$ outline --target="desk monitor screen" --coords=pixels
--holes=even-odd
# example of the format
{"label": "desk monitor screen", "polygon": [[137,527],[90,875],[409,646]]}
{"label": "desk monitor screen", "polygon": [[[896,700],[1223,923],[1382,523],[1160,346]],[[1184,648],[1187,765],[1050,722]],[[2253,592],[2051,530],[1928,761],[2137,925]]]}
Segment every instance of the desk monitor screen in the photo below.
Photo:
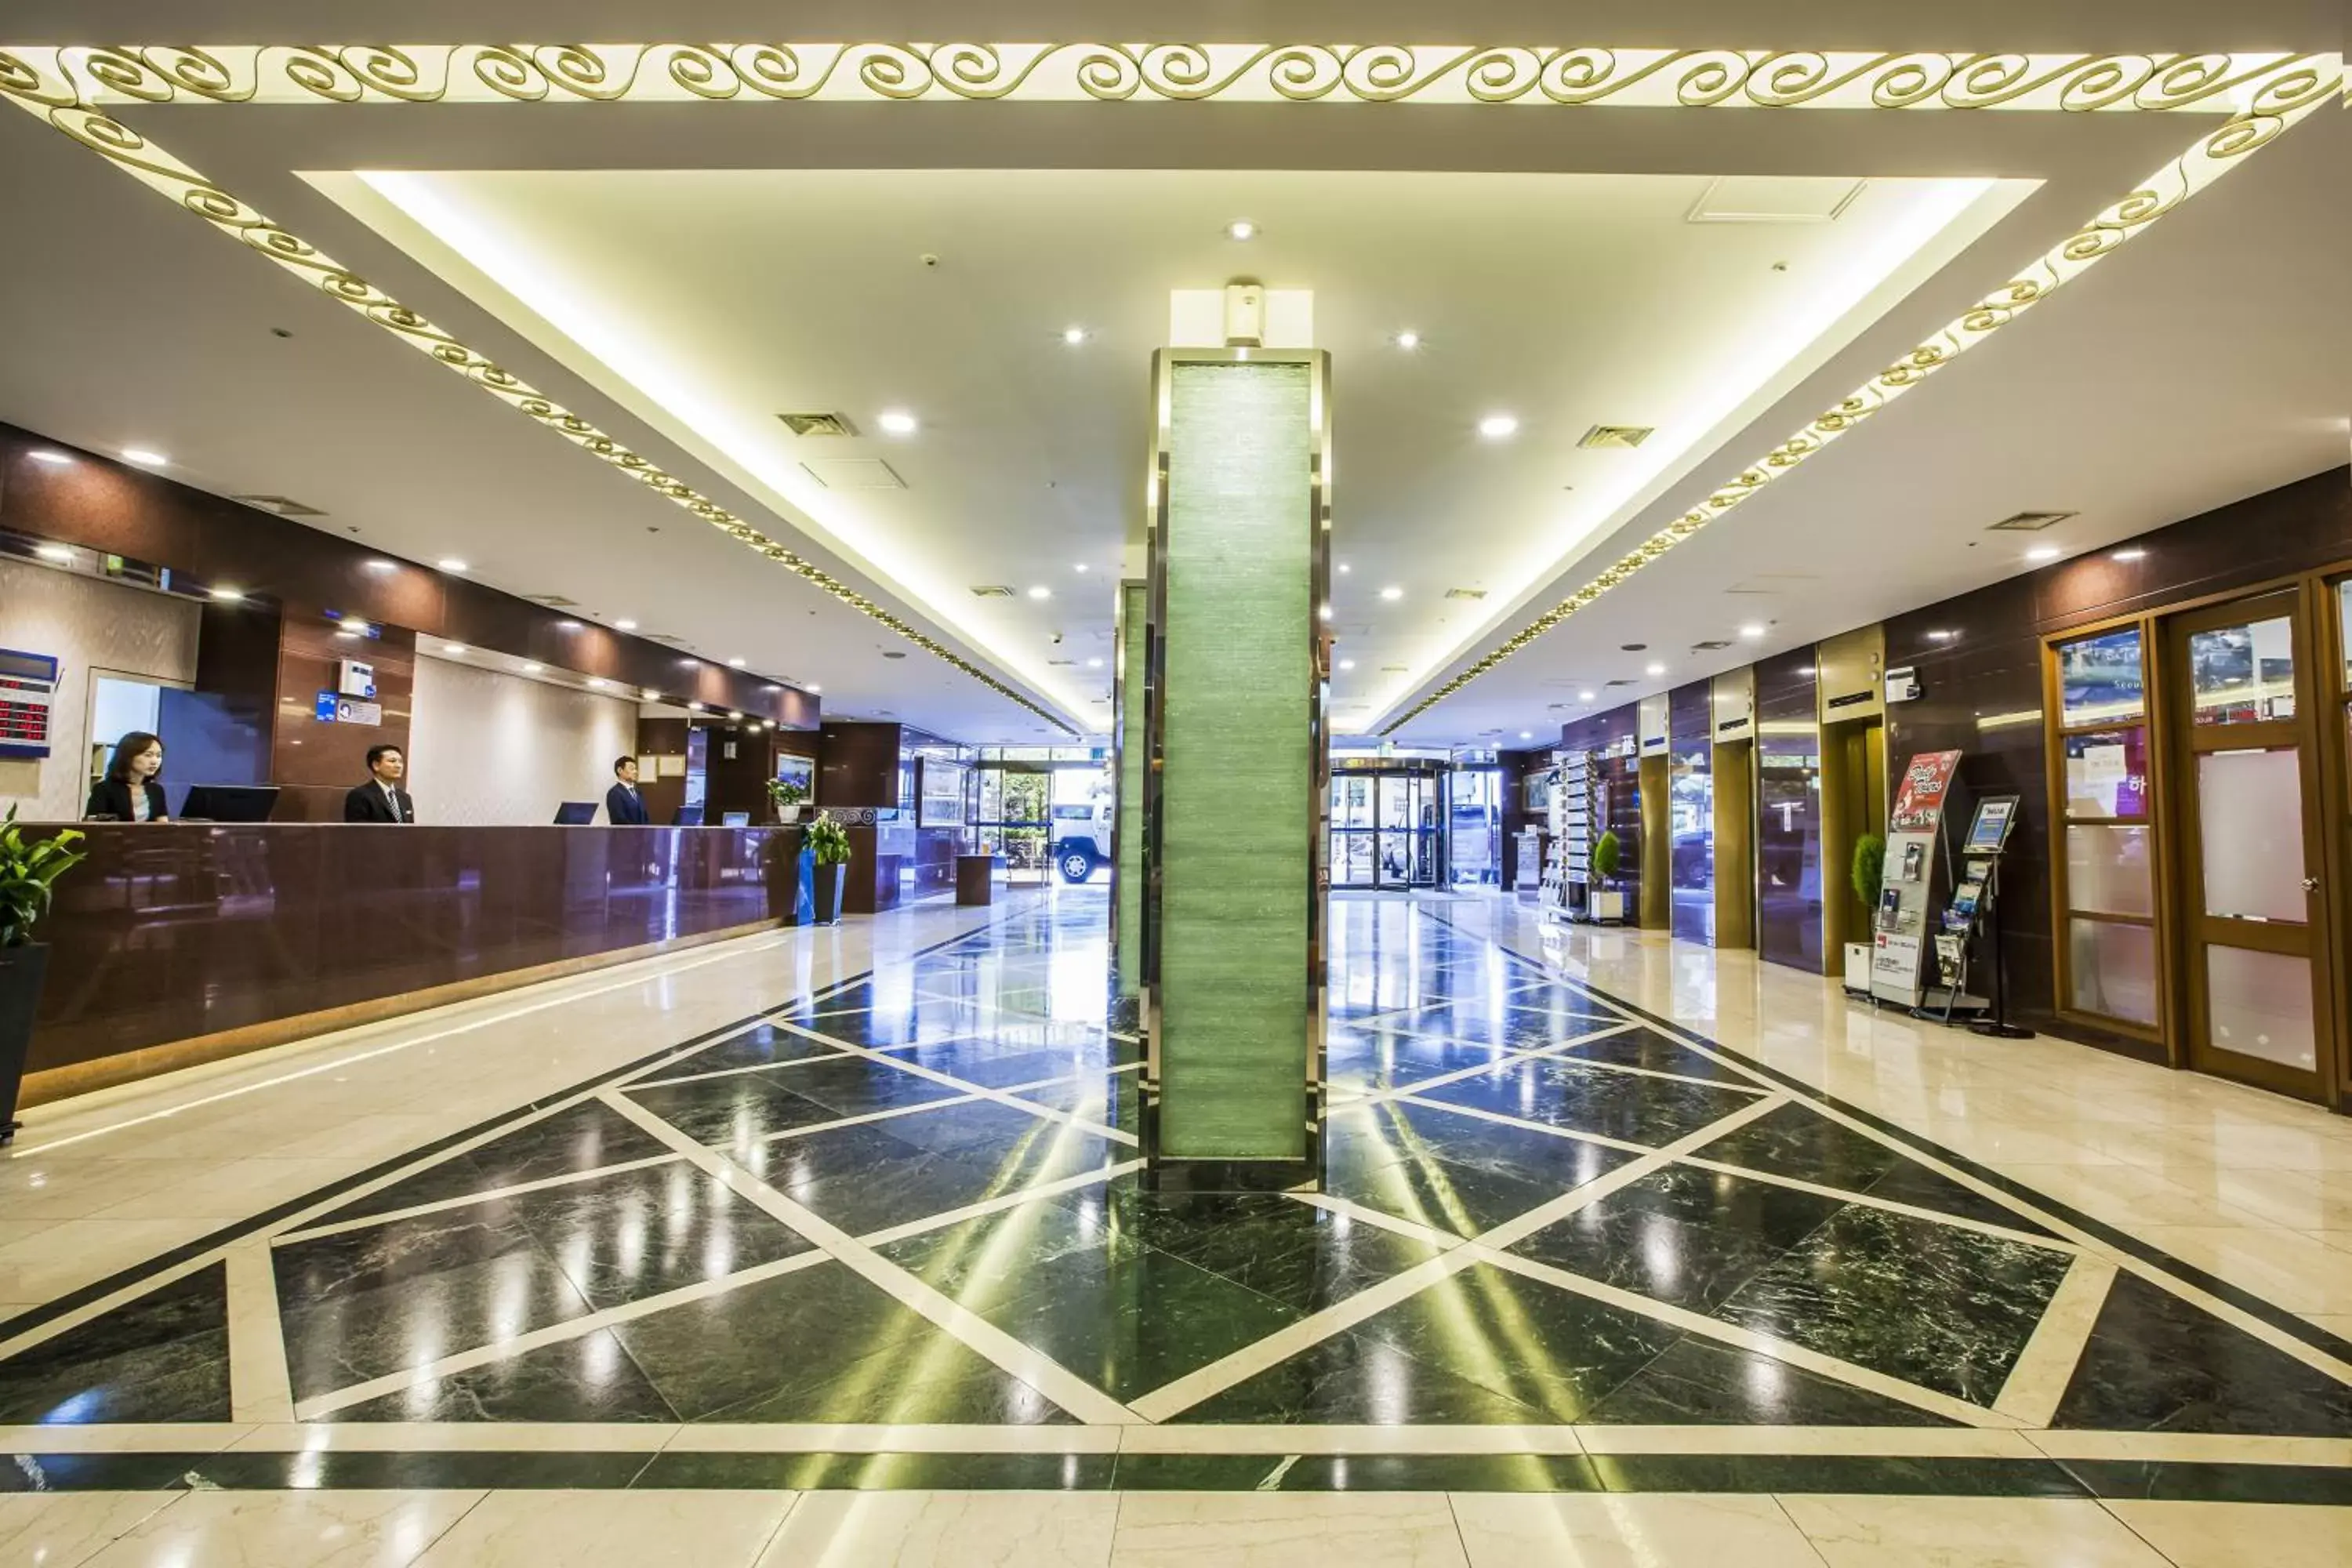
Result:
{"label": "desk monitor screen", "polygon": [[567,801],[560,804],[554,821],[555,825],[572,826],[591,825],[594,820],[597,805],[593,801]]}
{"label": "desk monitor screen", "polygon": [[676,814],[673,825],[678,826],[703,826],[705,807],[699,805],[680,807]]}
{"label": "desk monitor screen", "polygon": [[750,824],[750,816],[748,812],[736,811],[722,813],[722,825],[730,827],[747,827]]}
{"label": "desk monitor screen", "polygon": [[276,786],[225,785],[196,784],[190,787],[181,811],[181,819],[232,823],[257,823],[268,821],[279,792]]}

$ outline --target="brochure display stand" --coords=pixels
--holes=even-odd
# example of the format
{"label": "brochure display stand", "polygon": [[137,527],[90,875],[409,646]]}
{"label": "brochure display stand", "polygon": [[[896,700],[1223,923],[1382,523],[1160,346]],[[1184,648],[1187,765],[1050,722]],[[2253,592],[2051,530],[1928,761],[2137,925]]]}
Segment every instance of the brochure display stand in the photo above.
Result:
{"label": "brochure display stand", "polygon": [[1931,978],[1926,962],[1929,947],[1930,917],[1942,889],[1950,884],[1950,856],[1943,839],[1943,823],[1955,800],[1958,750],[1917,753],[1904,771],[1890,819],[1879,900],[1874,911],[1870,989],[1872,998],[1917,1010],[1930,1000]]}
{"label": "brochure display stand", "polygon": [[1589,859],[1594,837],[1593,757],[1580,750],[1557,753],[1557,778],[1549,805],[1552,863],[1547,873],[1544,905],[1546,916],[1566,921],[1589,918],[1592,890]]}
{"label": "brochure display stand", "polygon": [[[2014,795],[1989,796],[1979,803],[1962,847],[1966,870],[1943,919],[1947,932],[1938,938],[1939,947],[1948,937],[1956,948],[1959,972],[1952,986],[1955,993],[1964,989],[1971,960],[1989,963],[1991,972],[1991,1000],[1977,1005],[1988,1014],[1969,1025],[1972,1033],[1997,1038],[2030,1038],[2033,1031],[2009,1023],[2006,1014],[2005,958],[2001,951],[1999,874],[2001,856],[2018,818],[2021,798]],[[1944,1016],[1948,1022],[1954,1008],[1948,998]],[[1961,997],[1963,1006],[1976,999]]]}

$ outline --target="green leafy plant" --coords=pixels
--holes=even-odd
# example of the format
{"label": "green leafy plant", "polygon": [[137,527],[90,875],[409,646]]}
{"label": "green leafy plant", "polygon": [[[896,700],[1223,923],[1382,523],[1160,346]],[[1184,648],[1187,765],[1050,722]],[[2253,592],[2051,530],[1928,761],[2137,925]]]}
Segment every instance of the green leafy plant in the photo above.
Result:
{"label": "green leafy plant", "polygon": [[1850,875],[1853,891],[1864,905],[1875,909],[1884,878],[1885,849],[1885,838],[1875,834],[1865,833],[1855,840]]}
{"label": "green leafy plant", "polygon": [[55,882],[86,857],[73,847],[86,837],[78,830],[66,829],[38,842],[27,842],[17,822],[17,809],[12,805],[0,827],[0,948],[26,945],[32,942],[31,928],[50,908]]}
{"label": "green leafy plant", "polygon": [[1615,881],[1622,867],[1622,846],[1617,834],[1612,829],[1602,833],[1592,847],[1591,857],[1591,870],[1603,885]]}
{"label": "green leafy plant", "polygon": [[785,812],[799,806],[807,800],[808,789],[796,782],[776,779],[767,781],[765,787],[767,796],[780,816]]}
{"label": "green leafy plant", "polygon": [[804,827],[805,841],[814,853],[815,862],[820,865],[847,864],[851,858],[851,845],[845,828],[826,814],[821,813]]}

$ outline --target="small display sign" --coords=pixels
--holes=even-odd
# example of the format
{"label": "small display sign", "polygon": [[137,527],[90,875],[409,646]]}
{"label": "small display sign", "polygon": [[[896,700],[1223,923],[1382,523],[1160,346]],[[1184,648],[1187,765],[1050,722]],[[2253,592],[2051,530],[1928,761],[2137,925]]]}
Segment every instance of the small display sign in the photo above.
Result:
{"label": "small display sign", "polygon": [[38,759],[50,755],[52,712],[58,674],[58,661],[53,657],[16,650],[0,649],[0,756]]}
{"label": "small display sign", "polygon": [[344,696],[333,691],[321,690],[317,694],[313,717],[318,722],[349,724],[368,727],[380,727],[382,721],[381,703]]}

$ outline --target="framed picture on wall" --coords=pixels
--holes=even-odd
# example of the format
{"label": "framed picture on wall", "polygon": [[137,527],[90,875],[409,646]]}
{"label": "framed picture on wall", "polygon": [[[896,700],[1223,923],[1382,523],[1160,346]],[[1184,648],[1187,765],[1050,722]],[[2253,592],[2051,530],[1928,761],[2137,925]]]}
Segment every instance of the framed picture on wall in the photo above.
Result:
{"label": "framed picture on wall", "polygon": [[776,777],[779,782],[797,785],[804,792],[803,800],[814,803],[815,779],[815,764],[813,757],[787,753],[779,755],[776,762]]}

